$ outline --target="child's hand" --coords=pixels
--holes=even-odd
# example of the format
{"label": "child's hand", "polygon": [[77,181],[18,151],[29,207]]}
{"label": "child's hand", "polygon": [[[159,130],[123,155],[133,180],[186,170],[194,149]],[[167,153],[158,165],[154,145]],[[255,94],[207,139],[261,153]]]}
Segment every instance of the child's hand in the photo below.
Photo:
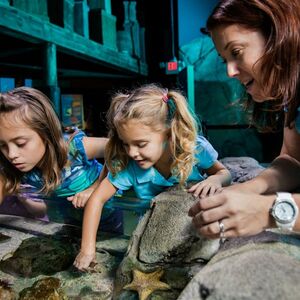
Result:
{"label": "child's hand", "polygon": [[193,195],[196,199],[197,197],[201,198],[204,198],[208,196],[211,196],[215,194],[219,193],[223,190],[222,185],[219,181],[210,180],[210,178],[207,179],[202,181],[192,186],[188,191],[188,192],[193,193]]}
{"label": "child's hand", "polygon": [[72,202],[73,206],[76,208],[83,208],[87,202],[90,196],[94,190],[94,188],[89,187],[89,188],[76,194],[72,196],[68,197],[67,198],[68,201]]}
{"label": "child's hand", "polygon": [[85,254],[81,250],[75,259],[75,260],[73,264],[76,268],[82,271],[86,271],[90,265],[92,263],[96,263],[95,252],[92,254]]}
{"label": "child's hand", "polygon": [[76,208],[83,208],[87,202],[91,195],[98,185],[100,183],[97,181],[95,181],[90,187],[72,196],[67,197],[67,200],[72,202],[73,206]]}

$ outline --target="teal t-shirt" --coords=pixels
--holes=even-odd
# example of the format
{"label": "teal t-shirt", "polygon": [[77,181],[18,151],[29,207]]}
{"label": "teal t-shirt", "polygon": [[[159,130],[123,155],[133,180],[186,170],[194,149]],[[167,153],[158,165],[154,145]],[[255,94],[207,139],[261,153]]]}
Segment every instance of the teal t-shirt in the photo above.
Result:
{"label": "teal t-shirt", "polygon": [[[156,168],[152,167],[148,169],[142,169],[136,164],[134,160],[130,160],[126,168],[113,177],[111,173],[107,174],[109,180],[116,188],[124,191],[133,188],[137,197],[143,200],[150,200],[167,188],[170,187],[179,182],[177,177],[173,176],[166,178],[158,172]],[[198,136],[195,151],[196,162],[193,167],[187,181],[202,181],[204,178],[202,174],[204,169],[210,168],[217,160],[218,154],[209,142],[202,136]]]}
{"label": "teal t-shirt", "polygon": [[[86,189],[92,185],[99,177],[102,167],[102,165],[95,159],[88,159],[85,151],[82,139],[86,134],[82,131],[78,130],[78,132],[74,135],[69,144],[68,162],[61,172],[61,185],[53,192],[51,196],[56,197],[67,197],[75,194]],[[22,183],[27,184],[33,187],[35,192],[41,189],[44,183],[41,171],[35,168],[29,172],[25,173],[22,179]],[[65,140],[68,141],[69,139],[69,135],[65,135]]]}

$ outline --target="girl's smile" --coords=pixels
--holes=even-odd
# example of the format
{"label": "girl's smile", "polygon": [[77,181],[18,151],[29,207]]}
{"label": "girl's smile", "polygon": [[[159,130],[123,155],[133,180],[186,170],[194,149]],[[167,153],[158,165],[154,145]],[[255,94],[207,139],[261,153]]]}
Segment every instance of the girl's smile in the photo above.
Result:
{"label": "girl's smile", "polygon": [[129,157],[136,161],[139,166],[144,169],[147,169],[155,165],[158,170],[161,165],[164,165],[165,161],[169,161],[170,154],[168,149],[169,149],[166,145],[167,137],[166,130],[155,130],[151,127],[143,124],[139,121],[135,119],[128,121],[120,126],[118,131],[120,139],[123,141],[123,144]]}

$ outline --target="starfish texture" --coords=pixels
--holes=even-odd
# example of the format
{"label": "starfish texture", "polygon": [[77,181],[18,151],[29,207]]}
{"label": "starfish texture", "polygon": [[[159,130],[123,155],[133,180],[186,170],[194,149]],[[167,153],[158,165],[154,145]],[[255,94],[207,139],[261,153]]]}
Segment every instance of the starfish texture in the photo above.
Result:
{"label": "starfish texture", "polygon": [[154,292],[156,290],[164,290],[171,289],[171,287],[167,284],[159,280],[163,274],[163,270],[159,269],[151,273],[144,273],[138,270],[133,270],[133,279],[131,283],[124,286],[124,289],[137,291],[139,295],[139,300],[146,300],[150,294]]}

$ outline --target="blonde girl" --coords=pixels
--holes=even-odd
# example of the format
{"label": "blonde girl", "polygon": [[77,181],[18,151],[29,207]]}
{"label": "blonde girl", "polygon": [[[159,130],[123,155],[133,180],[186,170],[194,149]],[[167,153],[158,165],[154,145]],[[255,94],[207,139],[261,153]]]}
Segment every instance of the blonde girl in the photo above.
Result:
{"label": "blonde girl", "polygon": [[[108,113],[109,139],[105,152],[106,161],[109,172],[107,176],[94,191],[86,207],[84,214],[81,250],[75,260],[74,264],[78,269],[85,270],[95,258],[95,248],[96,236],[100,218],[104,204],[118,189],[127,190],[132,187],[139,198],[150,202],[152,198],[174,184],[184,185],[187,181],[198,181],[190,190],[195,196],[213,194],[220,191],[223,186],[230,184],[231,178],[229,171],[217,160],[217,153],[204,137],[197,135],[197,123],[189,111],[184,97],[179,91],[169,91],[151,83],[136,89],[129,93],[120,93],[114,96]],[[202,172],[209,176],[205,181]]]}

